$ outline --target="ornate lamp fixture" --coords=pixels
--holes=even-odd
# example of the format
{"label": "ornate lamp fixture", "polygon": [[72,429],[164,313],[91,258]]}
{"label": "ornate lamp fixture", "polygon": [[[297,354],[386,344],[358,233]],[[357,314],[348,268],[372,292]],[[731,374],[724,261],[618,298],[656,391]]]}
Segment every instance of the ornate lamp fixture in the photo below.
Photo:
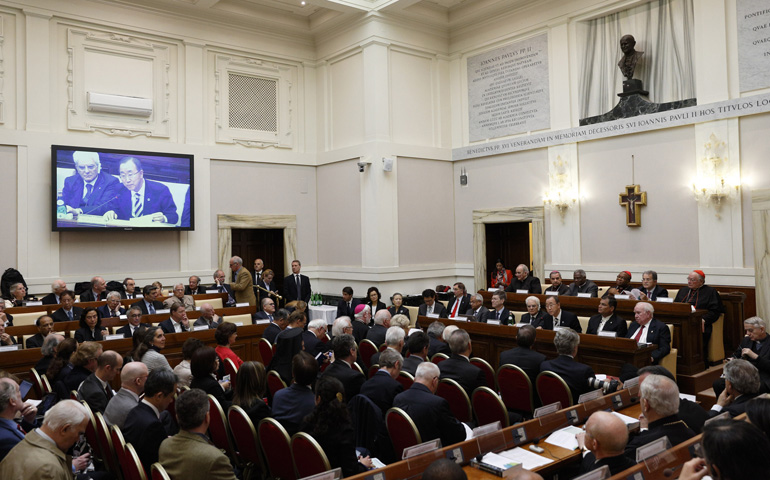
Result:
{"label": "ornate lamp fixture", "polygon": [[543,194],[543,202],[546,207],[558,210],[563,220],[566,210],[578,203],[578,195],[577,190],[573,185],[568,161],[562,160],[561,156],[557,156],[553,163],[549,173],[549,189]]}
{"label": "ornate lamp fixture", "polygon": [[705,206],[714,206],[718,217],[722,203],[736,197],[740,194],[740,180],[737,174],[731,172],[729,160],[726,154],[726,143],[720,140],[712,133],[704,147],[704,154],[699,162],[697,175],[692,184],[692,191],[695,198],[699,203]]}

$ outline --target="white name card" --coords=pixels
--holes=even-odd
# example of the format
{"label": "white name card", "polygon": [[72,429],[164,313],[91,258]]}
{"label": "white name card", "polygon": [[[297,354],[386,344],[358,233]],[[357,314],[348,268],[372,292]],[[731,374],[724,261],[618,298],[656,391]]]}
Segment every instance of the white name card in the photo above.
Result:
{"label": "white name card", "polygon": [[527,323],[516,323],[515,326],[520,328],[526,325],[531,325]]}
{"label": "white name card", "polygon": [[256,324],[263,324],[270,323],[270,320],[268,319],[257,319],[255,323]]}
{"label": "white name card", "polygon": [[216,289],[207,289],[206,292],[206,294],[216,294],[221,293]]}
{"label": "white name card", "polygon": [[551,404],[540,407],[536,409],[533,415],[534,418],[538,418],[558,411],[562,408],[561,403],[557,401]]}
{"label": "white name card", "polygon": [[16,345],[4,346],[0,347],[0,352],[4,352],[20,350],[21,346],[20,344],[14,344]]}
{"label": "white name card", "polygon": [[314,475],[305,477],[300,480],[338,480],[342,478],[342,472],[340,467],[336,469]]}
{"label": "white name card", "polygon": [[472,429],[473,435],[473,439],[487,434],[493,433],[502,429],[500,420],[495,422],[491,423]]}
{"label": "white name card", "polygon": [[658,454],[672,447],[667,435],[663,437],[638,448],[636,454],[636,458],[637,464],[648,458]]}
{"label": "white name card", "polygon": [[487,292],[495,292],[500,289],[498,288],[488,288]]}
{"label": "white name card", "polygon": [[585,474],[575,478],[572,480],[603,480],[611,477],[609,466],[605,465],[598,469]]}
{"label": "white name card", "polygon": [[234,324],[237,326],[242,326],[245,324],[242,322],[235,322]]}
{"label": "white name card", "polygon": [[674,302],[674,298],[670,297],[658,297],[656,300],[656,302],[665,303],[672,303]]}
{"label": "white name card", "polygon": [[244,302],[240,303],[236,303],[235,307],[249,307],[249,303],[247,302]]}
{"label": "white name card", "polygon": [[578,292],[577,297],[584,298],[591,298],[591,294],[589,293],[579,293]]}
{"label": "white name card", "polygon": [[159,309],[161,310],[156,310],[156,314],[166,314],[170,313],[170,309]]}
{"label": "white name card", "polygon": [[106,341],[107,340],[116,340],[124,338],[123,334],[112,334],[104,337]]}
{"label": "white name card", "polygon": [[197,326],[193,326],[193,331],[197,331],[206,330],[208,329],[208,326],[206,325],[201,325]]}
{"label": "white name card", "polygon": [[435,439],[430,441],[404,449],[402,456],[402,459],[406,459],[432,451],[441,448],[441,443],[440,439]]}
{"label": "white name card", "polygon": [[549,295],[558,296],[558,291],[547,291],[546,290],[545,295]]}
{"label": "white name card", "polygon": [[626,294],[616,294],[614,297],[617,299],[621,299],[626,300],[630,299],[630,295]]}
{"label": "white name card", "polygon": [[603,396],[603,393],[601,389],[596,390],[579,395],[578,403],[581,404],[589,401],[594,400]]}
{"label": "white name card", "polygon": [[598,336],[603,337],[610,337],[614,338],[617,336],[617,332],[611,331],[600,331],[602,332],[598,332]]}
{"label": "white name card", "polygon": [[439,314],[435,313],[430,313],[425,315],[428,317],[431,318],[439,318]]}
{"label": "white name card", "polygon": [[199,306],[197,306],[193,309],[196,311],[200,311],[201,307]]}
{"label": "white name card", "polygon": [[144,298],[143,294],[141,294],[137,293],[136,295],[135,293],[135,298],[139,299],[143,299]]}
{"label": "white name card", "polygon": [[25,306],[38,306],[42,305],[42,301],[27,301],[25,304]]}
{"label": "white name card", "polygon": [[516,292],[518,294],[527,294],[530,292],[526,289],[517,289]]}
{"label": "white name card", "polygon": [[499,325],[500,325],[500,320],[494,319],[488,319],[487,322],[488,324]]}

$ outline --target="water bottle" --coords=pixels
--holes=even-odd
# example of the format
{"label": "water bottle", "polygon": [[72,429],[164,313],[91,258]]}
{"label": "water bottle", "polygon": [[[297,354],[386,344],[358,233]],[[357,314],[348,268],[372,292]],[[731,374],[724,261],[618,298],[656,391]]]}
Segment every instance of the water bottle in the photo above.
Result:
{"label": "water bottle", "polygon": [[66,216],[67,211],[62,197],[62,193],[60,192],[59,191],[57,198],[56,207],[57,205],[56,210],[57,218],[65,218]]}

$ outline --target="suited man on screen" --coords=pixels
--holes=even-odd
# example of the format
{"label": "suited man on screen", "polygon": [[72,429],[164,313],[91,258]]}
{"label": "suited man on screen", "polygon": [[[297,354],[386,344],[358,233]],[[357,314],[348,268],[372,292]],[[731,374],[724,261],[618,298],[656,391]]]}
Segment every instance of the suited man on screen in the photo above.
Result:
{"label": "suited man on screen", "polygon": [[98,152],[74,151],[73,156],[76,173],[66,178],[62,189],[62,197],[68,213],[96,215],[102,215],[109,209],[109,205],[117,196],[120,190],[120,184],[114,176],[102,171]]}
{"label": "suited man on screen", "polygon": [[120,178],[125,188],[119,191],[116,199],[110,202],[109,209],[104,215],[106,221],[118,219],[125,220],[151,215],[153,222],[176,224],[179,218],[176,207],[168,187],[158,182],[143,179],[143,167],[141,161],[134,157],[124,157],[120,162],[119,168]]}

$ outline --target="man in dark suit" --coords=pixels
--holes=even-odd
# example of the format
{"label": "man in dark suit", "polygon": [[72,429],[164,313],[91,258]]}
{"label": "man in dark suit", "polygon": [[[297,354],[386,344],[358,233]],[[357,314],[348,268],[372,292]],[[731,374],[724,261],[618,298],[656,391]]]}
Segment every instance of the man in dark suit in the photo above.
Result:
{"label": "man in dark suit", "polygon": [[470,305],[470,296],[467,292],[464,284],[460,282],[453,284],[453,292],[454,296],[449,300],[448,307],[448,317],[456,317],[466,312]]}
{"label": "man in dark suit", "polygon": [[129,277],[126,277],[123,282],[124,291],[120,293],[123,299],[138,299],[137,294],[142,293],[136,290],[136,283],[134,279]]}
{"label": "man in dark suit", "polygon": [[124,338],[132,338],[135,331],[141,323],[141,318],[142,314],[140,309],[134,306],[130,307],[127,313],[128,324],[120,328],[115,331],[116,334],[122,334]]}
{"label": "man in dark suit", "polygon": [[576,405],[581,394],[586,393],[592,390],[588,383],[588,379],[596,377],[592,368],[575,360],[578,351],[578,347],[580,340],[579,334],[570,329],[564,328],[557,331],[554,338],[554,344],[559,356],[552,360],[546,360],[541,365],[540,371],[551,371],[559,375],[567,384],[570,388],[573,397],[573,401]]}
{"label": "man in dark suit", "polygon": [[158,324],[162,331],[167,334],[186,332],[190,331],[190,326],[184,305],[176,304],[170,308],[170,318],[163,321]]}
{"label": "man in dark suit", "polygon": [[62,306],[54,312],[51,316],[55,322],[79,321],[83,311],[81,307],[74,306],[75,293],[70,290],[65,290],[60,296],[60,302]]}
{"label": "man in dark suit", "polygon": [[528,312],[521,317],[520,323],[529,324],[538,329],[542,329],[553,330],[553,319],[547,314],[545,310],[541,308],[540,299],[536,296],[530,296],[525,299],[525,305]]}
{"label": "man in dark suit", "polygon": [[300,261],[295,259],[291,264],[292,274],[286,277],[285,278],[283,284],[285,300],[287,303],[296,300],[302,300],[309,303],[312,291],[310,281],[308,277],[300,274],[301,266]]}
{"label": "man in dark suit", "polygon": [[369,330],[366,336],[366,338],[374,343],[377,348],[385,342],[387,331],[390,326],[390,321],[391,315],[386,309],[376,311],[374,320],[374,324]]}
{"label": "man in dark suit", "polygon": [[659,298],[664,297],[668,297],[668,290],[658,285],[657,284],[657,272],[650,270],[643,272],[642,279],[642,285],[639,289],[641,295],[639,299],[645,301],[655,301]]}
{"label": "man in dark suit", "polygon": [[92,215],[102,215],[106,212],[111,201],[115,199],[120,189],[121,185],[118,179],[106,172],[102,171],[98,152],[77,151],[72,153],[76,173],[66,178],[62,190],[62,197],[68,213],[72,213]]}
{"label": "man in dark suit", "polygon": [[442,353],[447,355],[451,355],[451,350],[443,338],[443,334],[445,326],[442,322],[434,321],[428,326],[427,333],[429,337],[429,344],[428,359],[432,358],[437,353]]}
{"label": "man in dark suit", "polygon": [[436,301],[436,292],[431,289],[427,289],[422,292],[423,302],[418,309],[418,316],[438,316],[438,318],[447,318],[447,311],[442,303]]}
{"label": "man in dark suit", "polygon": [[537,376],[540,372],[541,365],[546,359],[545,355],[531,349],[536,337],[536,329],[530,325],[524,325],[518,329],[516,340],[517,347],[501,352],[499,365],[511,364],[519,367],[527,374],[531,381],[533,388],[536,384],[535,381]]}
{"label": "man in dark suit", "polygon": [[428,351],[430,343],[430,339],[427,333],[418,330],[417,332],[409,335],[407,339],[407,346],[410,354],[404,361],[402,370],[410,374],[414,377],[419,364],[425,361],[428,361]]}
{"label": "man in dark suit", "polygon": [[107,221],[116,219],[127,220],[152,215],[152,221],[165,223],[176,224],[179,218],[176,205],[168,188],[161,183],[144,179],[143,165],[139,159],[132,157],[124,157],[120,162],[119,167],[120,177],[124,187],[119,192],[116,199],[109,203],[109,210],[103,215]]}
{"label": "man in dark suit", "polygon": [[189,277],[187,286],[185,286],[184,295],[200,295],[205,294],[205,287],[201,284],[201,280],[199,276],[194,275]]}
{"label": "man in dark suit", "polygon": [[470,299],[469,301],[470,305],[464,313],[467,315],[473,315],[472,321],[481,322],[486,321],[486,316],[489,311],[483,304],[483,297],[479,294],[470,295]]}
{"label": "man in dark suit", "polygon": [[335,360],[323,373],[321,376],[330,375],[338,379],[343,385],[345,389],[345,402],[349,401],[352,397],[360,393],[360,389],[364,382],[366,377],[353,366],[357,358],[357,347],[353,336],[348,334],[343,334],[334,338],[333,343],[334,356]]}
{"label": "man in dark suit", "polygon": [[26,340],[26,348],[40,348],[42,347],[46,337],[51,333],[53,326],[53,320],[50,316],[43,314],[35,320],[35,325],[38,329],[38,333],[34,335]]}
{"label": "man in dark suit", "polygon": [[607,466],[610,471],[610,475],[614,475],[634,466],[637,463],[624,455],[624,450],[628,440],[628,429],[621,419],[609,412],[597,411],[590,416],[585,426],[585,432],[578,434],[578,444],[588,450],[582,461],[579,472],[581,475]]}
{"label": "man in dark suit", "polygon": [[626,321],[614,313],[617,305],[617,301],[614,296],[609,296],[601,299],[598,308],[598,314],[593,316],[589,320],[586,333],[597,335],[601,332],[616,332],[617,338],[622,338],[626,336],[628,329]]}
{"label": "man in dark suit", "polygon": [[105,300],[107,295],[106,288],[106,281],[102,277],[96,276],[91,279],[91,285],[90,289],[84,292],[80,296],[80,302],[92,302]]}
{"label": "man in dark suit", "polygon": [[309,353],[319,360],[319,364],[325,360],[325,356],[317,357],[320,353],[325,352],[331,349],[331,346],[321,340],[326,338],[327,324],[325,319],[317,319],[308,323],[306,332],[305,330],[302,335],[304,346],[304,351]]}
{"label": "man in dark suit", "polygon": [[107,303],[97,308],[97,312],[101,318],[107,318],[111,317],[118,318],[126,313],[126,309],[121,306],[121,294],[115,290],[107,294]]}
{"label": "man in dark suit", "polygon": [[342,299],[338,303],[336,317],[337,318],[344,316],[346,316],[352,319],[355,314],[355,309],[360,303],[360,301],[353,299],[353,289],[349,286],[345,286],[342,291]]}
{"label": "man in dark suit", "polygon": [[486,318],[482,321],[485,323],[497,323],[503,325],[508,325],[510,322],[510,311],[503,306],[506,299],[506,293],[502,290],[498,290],[493,292],[491,298],[492,309],[487,313]]}
{"label": "man in dark suit", "polygon": [[10,378],[0,378],[0,397],[4,402],[0,403],[0,461],[5,458],[9,451],[20,442],[24,439],[24,433],[19,430],[19,425],[13,419],[20,413],[22,417],[21,427],[26,431],[30,431],[38,426],[36,420],[37,408],[28,403],[26,405],[21,397],[19,385]]}
{"label": "man in dark suit", "polygon": [[470,357],[472,350],[471,340],[468,334],[465,330],[459,329],[451,333],[448,343],[452,352],[450,358],[439,363],[440,375],[441,379],[448,378],[456,381],[466,392],[471,399],[474,390],[479,387],[487,386],[485,374],[481,369],[470,363]]}
{"label": "man in dark suit", "polygon": [[319,368],[315,359],[305,351],[296,354],[292,360],[292,367],[293,383],[287,388],[282,389],[274,394],[272,405],[272,416],[292,435],[298,431],[305,416],[311,413],[315,406],[315,396],[310,386],[315,382]]}
{"label": "man in dark suit", "polygon": [[67,286],[65,282],[61,279],[56,279],[52,284],[52,292],[42,298],[41,301],[43,305],[54,305],[60,303],[59,298],[62,292],[66,290]]}
{"label": "man in dark suit", "polygon": [[566,311],[561,309],[560,304],[559,296],[554,295],[548,297],[545,302],[546,311],[551,318],[551,322],[554,328],[559,327],[565,327],[570,328],[578,333],[582,333],[582,328],[577,317],[574,313]]}
{"label": "man in dark suit", "polygon": [[412,419],[420,434],[422,441],[427,441],[439,438],[443,445],[452,445],[466,439],[465,428],[453,415],[446,400],[435,395],[439,381],[439,367],[430,362],[422,362],[417,370],[414,383],[411,388],[397,395],[393,402],[393,406],[404,410]]}
{"label": "man in dark suit", "polygon": [[598,297],[598,287],[594,282],[587,280],[585,271],[582,269],[578,269],[573,272],[573,283],[569,287],[565,295],[572,296],[578,296],[579,293],[585,293],[590,294],[591,297]]}
{"label": "man in dark suit", "polygon": [[656,365],[670,352],[671,334],[667,325],[653,318],[654,308],[650,303],[642,302],[638,302],[634,308],[635,322],[632,322],[625,338],[631,338],[638,342],[651,344],[655,344],[659,347],[651,353],[651,357],[652,363]]}
{"label": "man in dark suit", "polygon": [[103,414],[113,394],[111,383],[117,374],[121,371],[123,364],[123,359],[117,352],[109,350],[103,352],[97,360],[97,367],[95,371],[85,379],[78,389],[78,394],[80,398],[86,402],[94,413],[99,412]]}
{"label": "man in dark suit", "polygon": [[[770,343],[767,331],[767,323],[764,319],[755,316],[744,320],[744,328],[746,335],[730,358],[733,359],[743,359],[748,361],[758,369],[760,380],[760,392],[765,393],[770,392]],[[717,397],[721,394],[725,387],[725,382],[723,377],[715,381],[713,385],[714,390]]]}
{"label": "man in dark suit", "polygon": [[701,270],[694,270],[688,275],[687,280],[688,286],[680,289],[675,298],[674,302],[678,302],[689,303],[697,309],[708,310],[702,317],[703,339],[704,356],[707,367],[710,361],[708,358],[708,343],[711,336],[713,325],[724,311],[724,307],[718,292],[712,287],[705,284],[705,273]]}
{"label": "man in dark suit", "polygon": [[380,369],[361,386],[360,394],[367,396],[373,402],[378,406],[384,415],[393,405],[393,401],[396,396],[403,391],[403,386],[396,380],[403,364],[403,358],[400,353],[393,349],[389,348],[380,353],[379,360]]}
{"label": "man in dark suit", "polygon": [[[405,340],[405,331],[400,327],[394,326],[388,328],[386,332],[385,343],[387,346],[386,350],[390,349],[399,353],[403,351]],[[377,352],[370,358],[370,365],[380,364],[379,360],[382,352]],[[402,365],[403,367],[403,360]]]}
{"label": "man in dark suit", "polygon": [[729,412],[732,418],[745,412],[747,402],[755,397],[759,394],[761,383],[759,373],[756,367],[746,360],[740,359],[733,359],[724,364],[725,387],[719,396],[716,403],[708,414],[713,417],[724,411]]}
{"label": "man in dark suit", "polygon": [[[693,430],[696,434],[701,433],[703,426],[709,415],[705,409],[697,403],[687,399],[679,398],[679,404],[678,417],[685,422],[688,427]],[[639,369],[638,374],[640,384],[646,379],[648,375],[657,375],[664,376],[675,382],[674,375],[665,368],[659,365],[650,365]]]}
{"label": "man in dark suit", "polygon": [[228,293],[228,298],[224,302],[224,306],[227,307],[235,306],[236,302],[235,298],[235,294],[230,285],[226,283],[225,274],[223,270],[216,270],[213,276],[215,283],[209,289],[216,290],[220,293]]}
{"label": "man in dark suit", "polygon": [[[285,309],[280,309],[274,313],[270,309],[274,310],[274,305],[268,305],[273,301],[266,297],[263,301],[263,308],[267,309],[257,313],[254,317],[258,320],[266,320],[271,321],[263,333],[263,337],[273,343],[278,334],[285,329],[288,324],[289,312]],[[272,315],[272,321],[269,320]]]}
{"label": "man in dark suit", "polygon": [[559,295],[566,295],[569,289],[567,285],[563,283],[563,280],[559,271],[553,270],[555,271],[550,272],[549,276],[551,284],[547,287],[543,293],[547,294],[550,292],[555,292]]}
{"label": "man in dark suit", "polygon": [[140,309],[143,315],[154,314],[159,310],[165,309],[163,305],[160,301],[156,300],[160,292],[157,286],[148,285],[143,288],[143,298],[131,305],[132,308],[136,307]]}
{"label": "man in dark suit", "polygon": [[160,445],[165,438],[174,433],[167,430],[164,425],[167,421],[168,415],[167,408],[174,398],[177,377],[171,370],[157,369],[150,373],[145,383],[144,398],[129,413],[124,423],[123,434],[126,442],[133,445],[140,460],[146,471],[150,471],[151,465],[158,461],[158,456]]}
{"label": "man in dark suit", "polygon": [[542,294],[542,289],[540,281],[536,276],[530,276],[530,272],[527,266],[523,264],[517,266],[514,275],[515,277],[510,284],[505,290],[506,292],[519,293],[518,290],[526,290],[526,293],[531,294]]}

